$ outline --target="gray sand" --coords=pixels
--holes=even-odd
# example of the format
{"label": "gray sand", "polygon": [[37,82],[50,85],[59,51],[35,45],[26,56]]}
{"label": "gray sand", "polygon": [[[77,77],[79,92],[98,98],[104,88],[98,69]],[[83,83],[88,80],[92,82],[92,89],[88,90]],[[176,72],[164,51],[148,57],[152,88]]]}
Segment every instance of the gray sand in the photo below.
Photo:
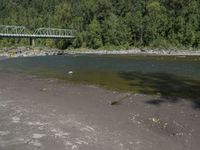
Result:
{"label": "gray sand", "polygon": [[[195,107],[193,103],[185,100],[177,101],[161,99],[155,96],[147,96],[139,94],[134,94],[122,93],[106,90],[95,86],[67,84],[61,82],[53,79],[43,79],[33,76],[27,76],[18,74],[6,73],[0,72],[0,150],[91,150],[195,150],[199,149],[200,137],[200,109]],[[123,100],[118,103],[111,103],[116,100]]]}

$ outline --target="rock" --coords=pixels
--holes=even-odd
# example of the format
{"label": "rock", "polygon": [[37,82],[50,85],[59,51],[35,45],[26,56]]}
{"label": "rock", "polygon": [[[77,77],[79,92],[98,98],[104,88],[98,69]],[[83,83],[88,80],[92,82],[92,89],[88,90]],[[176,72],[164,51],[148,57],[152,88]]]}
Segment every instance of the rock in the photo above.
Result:
{"label": "rock", "polygon": [[159,92],[155,93],[158,95],[156,96],[161,96],[163,95]]}
{"label": "rock", "polygon": [[166,128],[167,128],[168,124],[169,123],[164,123],[163,127]]}
{"label": "rock", "polygon": [[38,134],[37,133],[33,134],[33,137],[31,138],[35,139],[39,139],[47,135],[43,134]]}
{"label": "rock", "polygon": [[69,71],[68,74],[73,74],[73,71]]}
{"label": "rock", "polygon": [[153,121],[151,122],[158,123],[160,122],[160,119],[156,118],[152,118],[148,119]]}
{"label": "rock", "polygon": [[41,92],[46,92],[48,90],[45,88],[40,89]]}
{"label": "rock", "polygon": [[119,102],[117,101],[109,101],[109,104],[112,105],[119,105]]}
{"label": "rock", "polygon": [[62,51],[58,51],[57,55],[63,55],[64,53]]}

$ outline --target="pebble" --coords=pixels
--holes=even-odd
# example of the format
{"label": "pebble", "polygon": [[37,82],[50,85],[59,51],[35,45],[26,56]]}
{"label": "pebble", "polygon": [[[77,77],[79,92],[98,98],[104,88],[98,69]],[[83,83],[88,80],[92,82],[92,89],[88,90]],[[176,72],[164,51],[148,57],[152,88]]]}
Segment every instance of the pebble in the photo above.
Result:
{"label": "pebble", "polygon": [[41,92],[46,92],[48,90],[45,88],[40,89]]}

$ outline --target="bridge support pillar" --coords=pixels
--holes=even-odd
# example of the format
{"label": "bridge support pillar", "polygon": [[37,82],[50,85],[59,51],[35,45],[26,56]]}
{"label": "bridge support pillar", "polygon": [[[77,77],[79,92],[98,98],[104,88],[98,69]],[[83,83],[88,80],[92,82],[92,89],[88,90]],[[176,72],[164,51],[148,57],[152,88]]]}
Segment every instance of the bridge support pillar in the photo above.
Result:
{"label": "bridge support pillar", "polygon": [[34,46],[33,47],[35,46],[35,39],[34,38],[30,38],[30,46]]}

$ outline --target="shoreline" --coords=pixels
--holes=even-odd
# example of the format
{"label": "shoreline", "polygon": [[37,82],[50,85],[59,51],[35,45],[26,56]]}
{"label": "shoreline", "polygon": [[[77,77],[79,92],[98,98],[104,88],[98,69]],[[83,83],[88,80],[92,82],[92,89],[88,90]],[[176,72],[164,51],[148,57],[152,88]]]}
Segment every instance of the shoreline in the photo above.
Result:
{"label": "shoreline", "polygon": [[105,54],[112,55],[133,55],[150,56],[200,56],[200,51],[179,51],[165,50],[161,50],[141,49],[131,49],[129,50],[89,50],[83,51],[79,50],[70,51],[66,51],[67,54],[90,54],[107,55]]}
{"label": "shoreline", "polygon": [[152,56],[200,56],[200,51],[187,51],[179,50],[181,51],[167,50],[161,50],[141,49],[136,49],[138,48],[127,50],[63,50],[47,48],[34,48],[18,47],[20,48],[5,49],[7,48],[1,49],[0,48],[1,54],[0,52],[0,57],[10,58],[15,57],[27,57],[42,56],[61,55],[79,55],[84,54],[88,55],[92,54],[99,55],[129,55]]}

